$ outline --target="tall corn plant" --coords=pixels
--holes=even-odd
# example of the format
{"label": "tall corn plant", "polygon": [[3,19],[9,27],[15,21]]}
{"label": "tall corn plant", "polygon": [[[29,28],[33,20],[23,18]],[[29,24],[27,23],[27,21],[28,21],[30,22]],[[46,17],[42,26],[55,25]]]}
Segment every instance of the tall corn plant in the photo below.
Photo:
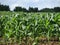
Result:
{"label": "tall corn plant", "polygon": [[15,42],[17,42],[21,43],[22,41],[23,40],[24,40],[26,44],[24,45],[29,45],[27,43],[29,39],[28,38],[30,37],[35,40],[32,40],[35,42],[31,45],[37,45],[38,43],[37,39],[38,41],[38,37],[44,37],[48,39],[48,41],[49,41],[51,37],[56,37],[54,36],[59,37],[60,37],[59,33],[60,35],[60,13],[55,13],[57,14],[53,13],[27,13],[21,12],[23,13],[14,13],[11,15],[1,15],[0,18],[0,28],[1,32],[0,30],[0,36],[6,38],[4,39],[10,40],[12,38],[16,39],[15,40]]}

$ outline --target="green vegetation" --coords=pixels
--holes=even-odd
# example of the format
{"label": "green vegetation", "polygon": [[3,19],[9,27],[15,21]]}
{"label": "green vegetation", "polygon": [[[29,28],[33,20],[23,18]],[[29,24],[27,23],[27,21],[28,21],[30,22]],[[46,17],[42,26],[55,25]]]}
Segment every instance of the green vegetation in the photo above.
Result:
{"label": "green vegetation", "polygon": [[[49,12],[45,13],[47,12],[43,13],[44,12],[37,13],[33,13],[19,12],[0,12],[0,37],[4,37],[2,38],[9,40],[12,38],[13,38],[17,41],[15,42],[22,42],[20,41],[25,39],[25,43],[28,43],[27,42],[28,38],[32,38],[34,41],[33,45],[34,44],[36,44],[40,41],[37,39],[46,38],[48,41],[52,38],[56,38],[60,39],[60,13],[53,13],[55,12],[51,13]],[[27,45],[28,44],[26,44],[26,45]]]}
{"label": "green vegetation", "polygon": [[11,8],[7,5],[0,4],[0,11],[11,11],[20,12],[18,11],[23,12],[60,12],[60,7],[48,8],[44,8],[40,10],[39,11],[38,7],[32,8],[34,7],[30,7],[27,9],[24,7],[16,6],[18,7],[16,7],[12,10],[9,9]]}

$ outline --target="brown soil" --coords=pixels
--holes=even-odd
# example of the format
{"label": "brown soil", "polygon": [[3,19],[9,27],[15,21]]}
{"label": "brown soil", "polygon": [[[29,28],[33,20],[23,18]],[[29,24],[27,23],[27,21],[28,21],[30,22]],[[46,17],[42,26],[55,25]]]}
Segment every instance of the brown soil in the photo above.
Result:
{"label": "brown soil", "polygon": [[[59,39],[52,39],[49,41],[48,42],[46,38],[42,38],[41,40],[41,38],[37,41],[39,42],[35,45],[60,45],[60,41],[57,40]],[[15,43],[12,42],[12,43],[0,43],[0,45],[32,45],[34,41],[34,39],[33,41],[30,37],[27,41],[27,44],[25,41],[27,40],[23,39],[21,42],[21,44]],[[1,38],[0,41],[1,42]]]}
{"label": "brown soil", "polygon": [[[48,42],[41,43],[43,42],[41,42],[36,45],[60,45],[60,42],[54,41],[50,41]],[[6,44],[0,44],[1,45],[19,45],[17,43],[8,43]],[[20,45],[25,45],[27,44],[23,43],[21,44]],[[30,42],[29,44],[26,45],[31,45],[32,45]]]}

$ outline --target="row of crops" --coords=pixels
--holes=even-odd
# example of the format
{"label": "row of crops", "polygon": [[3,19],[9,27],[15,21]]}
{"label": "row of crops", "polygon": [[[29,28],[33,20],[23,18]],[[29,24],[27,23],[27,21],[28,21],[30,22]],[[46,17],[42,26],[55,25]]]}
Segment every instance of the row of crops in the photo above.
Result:
{"label": "row of crops", "polygon": [[[27,43],[27,40],[29,40],[29,38],[33,40],[35,45],[37,42],[40,42],[38,40],[42,39],[42,40],[45,38],[49,41],[50,39],[52,39],[52,38],[56,38],[60,40],[60,13],[49,13],[49,12],[48,13],[24,13],[24,12],[20,12],[20,13],[13,13],[8,15],[6,13],[5,15],[0,15],[0,37],[1,37],[7,40],[10,40],[11,38],[14,38],[15,41],[21,43],[22,40],[25,40],[25,43]],[[42,39],[43,38],[43,39]]]}

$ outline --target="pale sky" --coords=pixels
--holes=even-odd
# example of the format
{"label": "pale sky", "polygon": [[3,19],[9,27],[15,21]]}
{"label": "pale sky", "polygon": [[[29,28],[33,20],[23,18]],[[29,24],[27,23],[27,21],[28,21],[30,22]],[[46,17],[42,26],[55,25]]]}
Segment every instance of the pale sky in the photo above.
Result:
{"label": "pale sky", "polygon": [[60,0],[0,0],[0,3],[5,5],[9,5],[10,9],[12,10],[17,6],[19,6],[24,7],[28,9],[30,7],[38,7],[38,9],[47,8],[60,7]]}

